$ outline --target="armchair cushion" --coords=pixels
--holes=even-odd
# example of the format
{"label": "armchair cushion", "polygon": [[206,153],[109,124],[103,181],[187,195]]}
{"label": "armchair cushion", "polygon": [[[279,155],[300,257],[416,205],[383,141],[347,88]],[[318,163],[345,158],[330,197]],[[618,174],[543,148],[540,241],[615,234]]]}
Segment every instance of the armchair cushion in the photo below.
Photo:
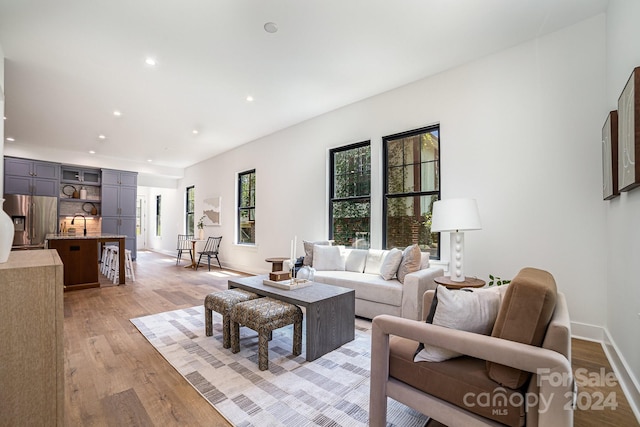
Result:
{"label": "armchair cushion", "polygon": [[[554,312],[557,296],[556,284],[552,275],[545,271],[533,268],[524,268],[517,274],[508,287],[502,303],[491,336],[536,346],[541,346],[550,320]],[[532,374],[521,370],[490,362],[486,362],[489,377],[503,386],[515,389],[522,387]]]}
{"label": "armchair cushion", "polygon": [[[437,363],[433,362],[413,363],[416,341],[396,336],[391,336],[389,344],[390,349],[389,360],[389,375],[430,395],[438,397],[459,407],[467,409],[477,414],[510,426],[519,426],[523,424],[525,415],[522,392],[500,387],[486,375],[485,360],[466,356],[460,357]],[[498,406],[494,405],[495,401],[500,402]]]}
{"label": "armchair cushion", "polygon": [[[491,332],[500,306],[500,294],[496,288],[477,289],[450,290],[440,284],[438,286],[426,321],[435,325],[487,335]],[[421,343],[416,351],[415,361],[441,362],[462,355],[458,352],[431,345],[425,345]]]}

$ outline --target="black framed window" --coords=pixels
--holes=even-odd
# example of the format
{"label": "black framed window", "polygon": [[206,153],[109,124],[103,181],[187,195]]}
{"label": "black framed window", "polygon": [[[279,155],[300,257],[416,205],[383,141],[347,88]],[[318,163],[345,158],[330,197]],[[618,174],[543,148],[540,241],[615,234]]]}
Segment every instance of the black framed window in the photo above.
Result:
{"label": "black framed window", "polygon": [[194,229],[195,201],[195,186],[191,186],[186,188],[185,209],[185,232],[190,235],[194,235]]}
{"label": "black framed window", "polygon": [[370,219],[371,206],[370,199],[371,177],[371,146],[370,141],[366,141],[330,150],[330,186],[329,203],[330,239],[334,239],[334,244],[365,249],[369,247]]}
{"label": "black framed window", "polygon": [[429,252],[431,258],[439,258],[439,233],[431,233],[431,216],[433,203],[440,198],[439,124],[398,134],[383,137],[384,186],[383,211],[383,247],[388,248],[396,247],[401,248],[417,243],[423,251]]}
{"label": "black framed window", "polygon": [[161,195],[157,195],[156,198],[156,236],[161,236]]}
{"label": "black framed window", "polygon": [[243,172],[238,175],[238,217],[237,221],[238,227],[238,243],[243,244],[255,244],[255,208],[256,174],[255,169],[249,171]]}

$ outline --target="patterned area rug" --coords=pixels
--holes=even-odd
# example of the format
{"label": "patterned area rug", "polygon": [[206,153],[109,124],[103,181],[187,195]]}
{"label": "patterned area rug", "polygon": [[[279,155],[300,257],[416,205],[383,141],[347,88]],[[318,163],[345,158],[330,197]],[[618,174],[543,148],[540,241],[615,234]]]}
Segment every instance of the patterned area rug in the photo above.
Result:
{"label": "patterned area rug", "polygon": [[[257,364],[258,339],[255,332],[247,328],[241,328],[241,350],[237,355],[222,347],[221,315],[214,312],[214,337],[205,336],[204,307],[198,306],[132,319],[130,320],[148,340],[179,373],[232,424],[238,426],[368,426],[369,371],[370,367],[370,323],[357,318],[355,340],[312,362],[306,362],[303,337],[303,353],[299,356],[292,356],[292,326],[273,331],[273,339],[269,343],[269,370],[259,371]],[[388,426],[424,426],[429,418],[389,398],[388,411]]]}

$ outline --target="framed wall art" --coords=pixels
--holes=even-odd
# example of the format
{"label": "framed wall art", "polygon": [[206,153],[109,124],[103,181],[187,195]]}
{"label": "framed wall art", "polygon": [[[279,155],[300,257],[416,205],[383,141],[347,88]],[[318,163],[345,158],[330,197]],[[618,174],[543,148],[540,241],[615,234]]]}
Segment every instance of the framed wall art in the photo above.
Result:
{"label": "framed wall art", "polygon": [[636,160],[640,161],[640,67],[636,67],[633,71],[618,100],[618,161],[619,191],[627,191],[640,185],[640,164]]}
{"label": "framed wall art", "polygon": [[211,197],[203,200],[203,213],[205,216],[205,226],[221,226],[221,197]]}
{"label": "framed wall art", "polygon": [[602,131],[602,155],[603,177],[603,200],[609,200],[619,195],[618,184],[618,111],[611,111],[607,116]]}

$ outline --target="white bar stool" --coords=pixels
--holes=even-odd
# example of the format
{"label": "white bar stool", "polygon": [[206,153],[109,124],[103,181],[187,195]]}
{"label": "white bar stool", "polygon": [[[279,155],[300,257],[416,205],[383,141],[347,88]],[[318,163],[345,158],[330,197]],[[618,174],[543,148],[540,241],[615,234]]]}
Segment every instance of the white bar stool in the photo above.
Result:
{"label": "white bar stool", "polygon": [[[110,267],[108,273],[107,277],[115,284],[119,282],[119,251],[118,247],[113,247],[110,251],[111,256],[109,262]],[[131,251],[125,248],[125,277],[130,279],[135,283],[135,275],[132,262]]]}

